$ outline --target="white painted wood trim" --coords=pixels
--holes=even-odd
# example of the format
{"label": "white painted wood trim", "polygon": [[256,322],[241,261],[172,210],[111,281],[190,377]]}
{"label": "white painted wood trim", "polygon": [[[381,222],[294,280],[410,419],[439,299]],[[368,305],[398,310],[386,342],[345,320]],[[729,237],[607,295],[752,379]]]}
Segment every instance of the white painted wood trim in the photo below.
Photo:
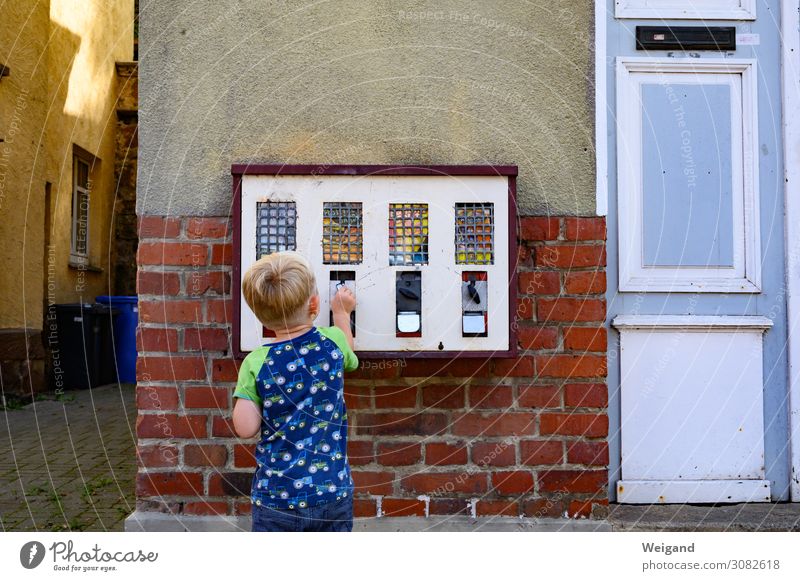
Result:
{"label": "white painted wood trim", "polygon": [[615,16],[619,18],[654,19],[697,19],[720,20],[756,20],[756,0],[739,0],[738,6],[727,8],[704,8],[703,3],[696,0],[674,0],[662,3],[672,5],[648,7],[646,2],[642,0],[616,0]]}
{"label": "white painted wood trim", "polygon": [[[758,293],[761,289],[761,266],[758,160],[757,66],[755,59],[617,57],[617,147],[619,247],[619,291],[750,293]],[[667,73],[740,75],[741,137],[742,164],[739,172],[734,174],[734,267],[646,267],[642,265],[642,194],[641,163],[633,163],[641,151],[641,131],[639,85],[631,76],[640,73],[657,75]],[[737,130],[733,118],[732,129]]]}
{"label": "white painted wood trim", "polygon": [[661,481],[637,480],[621,480],[617,482],[617,502],[623,504],[670,504],[692,502],[728,502],[732,503],[745,502],[771,502],[771,486],[769,480],[683,480]]}
{"label": "white painted wood trim", "polygon": [[728,332],[740,330],[747,331],[765,331],[773,326],[772,320],[766,317],[760,316],[705,316],[683,315],[620,315],[613,319],[612,326],[621,330],[639,329],[644,330],[659,330],[716,331]]}
{"label": "white painted wood trim", "polygon": [[787,298],[788,334],[788,360],[789,368],[788,379],[790,444],[790,499],[794,502],[800,502],[800,118],[797,114],[800,109],[800,45],[800,0],[784,0],[781,4],[782,70],[782,100],[785,186]]}
{"label": "white painted wood trim", "polygon": [[606,23],[607,15],[606,5],[607,0],[595,0],[595,48],[595,89],[594,93],[595,109],[595,151],[596,173],[596,216],[606,216],[608,211],[608,121],[607,68],[607,27]]}

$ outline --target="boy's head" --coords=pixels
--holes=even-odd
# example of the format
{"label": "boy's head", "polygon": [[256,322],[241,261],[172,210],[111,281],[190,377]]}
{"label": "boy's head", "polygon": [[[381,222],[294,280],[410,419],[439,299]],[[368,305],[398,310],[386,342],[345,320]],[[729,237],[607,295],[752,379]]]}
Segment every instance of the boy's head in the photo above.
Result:
{"label": "boy's head", "polygon": [[245,273],[242,283],[242,292],[247,304],[264,326],[271,329],[286,328],[313,321],[319,307],[315,276],[308,261],[301,255],[292,251],[287,251],[270,254],[256,261]]}

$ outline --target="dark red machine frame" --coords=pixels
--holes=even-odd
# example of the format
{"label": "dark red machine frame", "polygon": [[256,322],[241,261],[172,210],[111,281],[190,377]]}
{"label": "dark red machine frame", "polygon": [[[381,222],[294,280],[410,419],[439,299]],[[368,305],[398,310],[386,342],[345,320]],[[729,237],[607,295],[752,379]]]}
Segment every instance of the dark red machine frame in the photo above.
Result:
{"label": "dark red machine frame", "polygon": [[232,228],[233,232],[233,268],[232,281],[233,319],[232,323],[234,356],[242,359],[248,352],[240,351],[241,283],[241,246],[242,242],[241,221],[241,184],[243,175],[373,175],[418,176],[426,175],[449,176],[508,176],[509,215],[508,242],[509,275],[508,280],[509,306],[509,349],[500,351],[378,351],[356,352],[359,356],[368,359],[405,358],[485,358],[494,357],[505,358],[517,356],[517,337],[515,319],[517,304],[517,222],[516,187],[517,165],[338,165],[320,164],[298,165],[262,164],[233,164],[231,171],[233,178]]}

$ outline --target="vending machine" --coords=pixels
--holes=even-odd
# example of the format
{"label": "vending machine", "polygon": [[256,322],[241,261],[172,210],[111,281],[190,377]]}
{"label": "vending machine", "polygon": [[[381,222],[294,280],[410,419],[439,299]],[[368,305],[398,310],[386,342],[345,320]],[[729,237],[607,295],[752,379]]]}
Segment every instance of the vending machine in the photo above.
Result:
{"label": "vending machine", "polygon": [[269,341],[271,332],[260,324],[241,296],[241,276],[254,261],[267,254],[288,250],[299,251],[313,264],[322,306],[316,325],[331,326],[330,300],[342,285],[352,288],[358,301],[351,320],[357,354],[369,357],[465,357],[513,356],[517,350],[512,322],[516,302],[515,261],[517,256],[515,190],[516,166],[435,166],[233,165],[234,198],[234,347],[240,356]]}

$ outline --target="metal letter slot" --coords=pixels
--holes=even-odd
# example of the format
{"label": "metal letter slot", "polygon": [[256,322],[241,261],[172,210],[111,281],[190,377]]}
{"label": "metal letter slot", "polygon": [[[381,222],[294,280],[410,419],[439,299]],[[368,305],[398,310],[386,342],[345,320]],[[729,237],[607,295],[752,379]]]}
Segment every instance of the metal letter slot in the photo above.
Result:
{"label": "metal letter slot", "polygon": [[[346,286],[354,293],[356,292],[355,283],[355,272],[351,271],[330,271],[329,294],[329,304],[332,306],[334,297],[338,291],[342,286]],[[356,333],[356,313],[354,309],[350,316],[351,331],[354,338]],[[334,325],[332,309],[330,312],[330,326]]]}
{"label": "metal letter slot", "polygon": [[464,271],[462,275],[462,337],[488,337],[488,281],[487,272],[470,272]]}
{"label": "metal letter slot", "polygon": [[396,337],[421,337],[421,307],[422,295],[421,280],[422,276],[420,272],[396,272]]}

